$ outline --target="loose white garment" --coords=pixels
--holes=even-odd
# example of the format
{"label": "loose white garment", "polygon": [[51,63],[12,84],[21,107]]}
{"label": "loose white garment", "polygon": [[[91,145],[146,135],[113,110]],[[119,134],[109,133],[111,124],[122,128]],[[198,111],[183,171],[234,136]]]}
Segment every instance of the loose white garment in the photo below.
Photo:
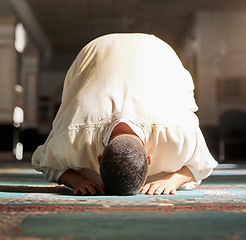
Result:
{"label": "loose white garment", "polygon": [[88,170],[90,178],[95,179],[99,177],[99,166],[97,160],[97,155],[102,153],[104,146],[103,142],[112,131],[112,126],[115,122],[119,122],[123,119],[131,125],[144,141],[147,154],[152,154],[152,161],[148,173],[149,179],[153,179],[166,173],[177,171],[183,166],[187,166],[191,170],[197,182],[209,176],[212,170],[217,164],[209,152],[199,127],[198,120],[194,112],[198,109],[193,96],[194,87],[191,76],[184,68],[178,57],[169,45],[153,35],[141,34],[111,34],[95,39],[83,48],[70,68],[65,79],[61,106],[54,121],[52,130],[44,145],[39,146],[33,155],[32,162],[35,169],[43,172],[47,180],[57,182],[62,173],[69,168],[74,169],[83,173]]}

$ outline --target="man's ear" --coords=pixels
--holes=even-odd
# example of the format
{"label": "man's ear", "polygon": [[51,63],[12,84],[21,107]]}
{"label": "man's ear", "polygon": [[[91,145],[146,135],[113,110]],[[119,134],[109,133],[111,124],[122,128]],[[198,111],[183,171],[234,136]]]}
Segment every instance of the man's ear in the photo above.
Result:
{"label": "man's ear", "polygon": [[152,155],[151,154],[147,156],[149,166],[151,164],[152,160]]}
{"label": "man's ear", "polygon": [[98,164],[100,165],[102,155],[100,154],[97,156],[98,160]]}

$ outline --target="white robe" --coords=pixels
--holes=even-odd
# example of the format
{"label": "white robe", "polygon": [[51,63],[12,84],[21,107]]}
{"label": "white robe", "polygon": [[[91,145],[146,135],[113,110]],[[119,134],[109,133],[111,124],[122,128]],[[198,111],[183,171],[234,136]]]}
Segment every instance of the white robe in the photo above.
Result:
{"label": "white robe", "polygon": [[194,88],[192,78],[170,46],[155,36],[144,34],[112,34],[103,36],[92,41],[83,48],[70,68],[65,79],[61,106],[53,123],[53,127],[44,145],[39,146],[33,155],[32,162],[35,169],[43,172],[47,180],[57,182],[62,173],[69,168],[74,169],[90,178],[99,180],[99,167],[96,155],[101,154],[116,122],[125,121],[136,132],[145,144],[146,153],[152,155],[152,162],[149,168],[148,177],[150,181],[167,173],[177,171],[183,166],[187,166],[193,174],[197,182],[209,176],[213,168],[217,166],[217,162],[212,157],[207,147],[203,136],[199,128],[199,121],[194,112],[198,109],[193,96]]}

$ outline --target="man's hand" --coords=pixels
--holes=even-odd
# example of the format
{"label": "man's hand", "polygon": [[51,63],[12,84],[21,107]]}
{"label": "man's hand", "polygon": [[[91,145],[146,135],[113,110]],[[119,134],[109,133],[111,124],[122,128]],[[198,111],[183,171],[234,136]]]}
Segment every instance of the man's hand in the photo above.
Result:
{"label": "man's hand", "polygon": [[63,173],[59,179],[59,184],[64,184],[67,186],[72,188],[73,190],[74,195],[83,195],[83,196],[87,195],[91,195],[104,194],[104,190],[103,185],[102,183],[98,183],[87,178],[78,173],[74,170],[73,169],[69,169]]}
{"label": "man's hand", "polygon": [[159,180],[145,185],[141,190],[142,195],[143,194],[156,195],[164,194],[165,195],[171,194],[175,195],[176,193],[176,189],[175,185],[173,185],[170,181],[166,180]]}
{"label": "man's hand", "polygon": [[90,180],[82,182],[75,187],[73,193],[75,195],[81,195],[86,196],[84,195],[89,195],[93,196],[99,194],[104,194],[103,185],[102,183],[97,183],[93,181]]}
{"label": "man's hand", "polygon": [[163,178],[157,181],[147,184],[141,189],[141,193],[143,194],[147,194],[151,195],[155,194],[157,195],[164,194],[166,195],[171,194],[175,195],[176,193],[176,189],[182,185],[187,182],[194,181],[194,177],[190,170],[185,166],[184,165],[181,169],[176,172],[171,173]]}

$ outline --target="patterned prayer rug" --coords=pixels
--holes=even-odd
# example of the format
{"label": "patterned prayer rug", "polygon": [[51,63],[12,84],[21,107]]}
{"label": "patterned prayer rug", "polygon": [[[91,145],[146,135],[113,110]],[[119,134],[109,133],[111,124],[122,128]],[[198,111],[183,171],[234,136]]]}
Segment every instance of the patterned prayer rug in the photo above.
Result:
{"label": "patterned prayer rug", "polygon": [[31,170],[14,170],[0,174],[0,240],[15,239],[21,240],[26,239],[58,239],[62,240],[83,239],[176,239],[226,239],[237,240],[246,239],[246,176],[241,174],[237,176],[233,175],[220,174],[220,177],[213,176],[202,184],[198,189],[187,191],[178,191],[177,195],[159,196],[140,195],[123,197],[113,196],[73,196],[71,190],[63,186],[44,182],[41,175],[34,174]]}

